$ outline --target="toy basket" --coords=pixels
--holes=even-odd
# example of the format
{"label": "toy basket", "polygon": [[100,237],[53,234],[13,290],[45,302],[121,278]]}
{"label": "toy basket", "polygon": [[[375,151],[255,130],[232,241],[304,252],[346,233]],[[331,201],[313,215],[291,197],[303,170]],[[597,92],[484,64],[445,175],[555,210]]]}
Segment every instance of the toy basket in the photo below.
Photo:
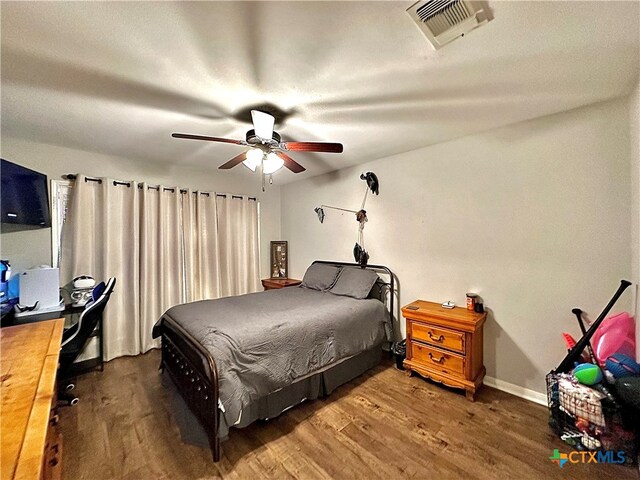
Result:
{"label": "toy basket", "polygon": [[562,440],[579,450],[586,450],[604,452],[624,452],[625,463],[636,463],[638,454],[637,431],[640,426],[639,413],[629,407],[623,407],[604,385],[594,388],[578,383],[570,372],[585,350],[591,350],[590,341],[608,313],[631,282],[622,279],[620,285],[607,305],[587,331],[580,317],[582,311],[576,308],[571,311],[577,315],[583,335],[570,350],[555,370],[551,371],[546,377],[548,406],[550,414],[549,425]]}
{"label": "toy basket", "polygon": [[552,372],[546,376],[547,386],[547,396],[550,415],[549,425],[562,440],[576,449],[580,450],[625,452],[625,462],[634,463],[637,457],[636,428],[636,419],[616,402],[615,398],[600,391],[581,384],[574,380],[572,375]]}

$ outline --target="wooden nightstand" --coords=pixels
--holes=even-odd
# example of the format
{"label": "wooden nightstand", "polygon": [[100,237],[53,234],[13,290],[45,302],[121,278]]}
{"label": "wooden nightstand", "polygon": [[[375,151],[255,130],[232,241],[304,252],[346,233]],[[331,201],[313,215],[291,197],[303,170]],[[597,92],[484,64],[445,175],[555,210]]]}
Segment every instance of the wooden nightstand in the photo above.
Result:
{"label": "wooden nightstand", "polygon": [[403,315],[406,319],[407,345],[404,367],[409,375],[414,372],[451,387],[465,389],[467,399],[473,401],[476,392],[482,383],[486,370],[483,364],[483,325],[486,319],[486,313],[476,313],[460,307],[445,309],[440,304],[418,300],[402,308]]}
{"label": "wooden nightstand", "polygon": [[262,279],[262,284],[265,290],[280,289],[286,287],[301,285],[302,281],[301,280],[285,278],[277,278],[275,279]]}

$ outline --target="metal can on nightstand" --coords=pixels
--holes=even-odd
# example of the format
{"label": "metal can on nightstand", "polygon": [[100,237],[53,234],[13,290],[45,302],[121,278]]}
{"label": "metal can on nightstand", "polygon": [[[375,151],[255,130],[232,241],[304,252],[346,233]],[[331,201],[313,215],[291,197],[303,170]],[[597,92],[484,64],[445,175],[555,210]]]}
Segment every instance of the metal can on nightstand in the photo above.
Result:
{"label": "metal can on nightstand", "polygon": [[467,300],[467,310],[472,311],[474,311],[477,300],[477,294],[472,293],[468,293],[466,294]]}

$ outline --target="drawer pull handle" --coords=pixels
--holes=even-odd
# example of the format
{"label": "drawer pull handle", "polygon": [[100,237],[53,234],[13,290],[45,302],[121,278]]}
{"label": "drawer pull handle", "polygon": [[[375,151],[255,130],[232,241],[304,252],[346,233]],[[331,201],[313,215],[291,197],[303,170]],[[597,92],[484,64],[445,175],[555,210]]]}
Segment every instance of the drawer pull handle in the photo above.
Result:
{"label": "drawer pull handle", "polygon": [[435,363],[442,364],[445,362],[445,357],[444,355],[440,357],[440,358],[436,360],[431,352],[428,355],[431,361]]}
{"label": "drawer pull handle", "polygon": [[54,426],[58,424],[59,422],[59,415],[55,414],[50,419],[50,424]]}
{"label": "drawer pull handle", "polygon": [[428,335],[431,340],[437,342],[443,342],[445,338],[443,335],[437,336],[439,337],[434,337],[432,331],[428,331]]}

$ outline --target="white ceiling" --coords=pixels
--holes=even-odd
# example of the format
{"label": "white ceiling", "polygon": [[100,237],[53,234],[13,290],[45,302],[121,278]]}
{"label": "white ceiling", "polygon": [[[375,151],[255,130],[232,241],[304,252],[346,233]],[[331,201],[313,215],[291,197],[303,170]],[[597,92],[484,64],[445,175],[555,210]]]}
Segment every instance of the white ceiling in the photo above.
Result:
{"label": "white ceiling", "polygon": [[[640,2],[489,2],[495,20],[436,52],[405,12],[412,0],[391,2],[124,2],[1,3],[2,134],[128,158],[134,161],[170,163],[212,169],[241,151],[239,146],[172,139],[171,131],[241,138],[250,126],[232,117],[247,106],[267,102],[293,114],[278,130],[285,140],[332,141],[344,143],[345,154],[291,154],[309,170],[297,176],[283,169],[276,182],[283,183],[500,126],[627,94],[637,81],[639,69]],[[226,174],[250,175],[246,169],[237,168]]]}

